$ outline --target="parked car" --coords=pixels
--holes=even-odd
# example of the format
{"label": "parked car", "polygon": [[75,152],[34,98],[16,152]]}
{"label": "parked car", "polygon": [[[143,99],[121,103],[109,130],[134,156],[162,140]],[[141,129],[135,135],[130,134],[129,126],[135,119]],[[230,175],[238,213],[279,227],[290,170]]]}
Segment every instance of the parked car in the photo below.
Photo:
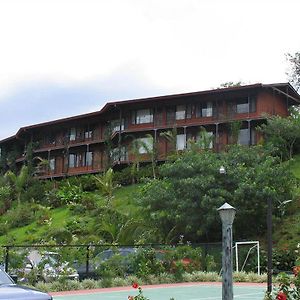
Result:
{"label": "parked car", "polygon": [[14,283],[14,282],[11,278],[5,271],[0,268],[0,299],[4,299],[6,300],[10,299],[35,300],[52,300],[52,297],[49,295],[40,291],[26,287],[21,286]]}
{"label": "parked car", "polygon": [[68,262],[62,260],[59,254],[55,252],[45,252],[41,253],[36,250],[30,252],[26,259],[26,263],[25,267],[22,271],[24,276],[20,281],[25,281],[29,274],[34,271],[37,272],[38,277],[46,282],[50,282],[63,277],[69,279],[78,280],[79,276],[75,268],[70,267]]}
{"label": "parked car", "polygon": [[90,259],[88,269],[88,274],[86,271],[86,262],[82,263],[75,262],[73,266],[75,267],[79,275],[80,279],[89,278],[94,278],[101,277],[101,269],[105,263],[109,263],[114,257],[118,259],[118,263],[119,263],[117,267],[120,267],[124,269],[126,273],[131,273],[131,268],[130,264],[129,257],[136,253],[137,249],[135,248],[123,247],[125,248],[120,248],[108,249],[101,252],[97,254],[94,258]]}

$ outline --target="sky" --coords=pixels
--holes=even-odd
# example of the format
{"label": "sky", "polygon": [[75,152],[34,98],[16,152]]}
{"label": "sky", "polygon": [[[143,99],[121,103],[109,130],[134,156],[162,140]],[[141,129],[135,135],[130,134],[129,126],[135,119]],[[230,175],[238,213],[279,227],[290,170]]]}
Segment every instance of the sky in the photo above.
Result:
{"label": "sky", "polygon": [[218,87],[225,82],[242,82],[246,84],[287,82],[288,65],[285,54],[300,51],[299,24],[300,0],[82,0],[0,0],[0,140],[15,134],[20,127],[56,119],[99,110],[109,101],[114,101],[205,90]]}

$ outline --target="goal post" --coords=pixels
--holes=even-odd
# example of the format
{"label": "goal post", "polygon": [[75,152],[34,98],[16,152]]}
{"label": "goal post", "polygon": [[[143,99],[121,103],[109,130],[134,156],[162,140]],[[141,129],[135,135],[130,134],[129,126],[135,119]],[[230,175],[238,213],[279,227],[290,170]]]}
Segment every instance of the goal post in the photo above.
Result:
{"label": "goal post", "polygon": [[243,269],[246,263],[251,251],[255,248],[256,248],[257,256],[257,272],[259,276],[260,274],[260,245],[259,241],[246,241],[244,242],[235,242],[235,247],[234,245],[235,251],[236,268],[236,272],[239,272],[239,256],[238,247],[242,245],[253,245],[249,250],[241,268],[241,271],[243,271]]}

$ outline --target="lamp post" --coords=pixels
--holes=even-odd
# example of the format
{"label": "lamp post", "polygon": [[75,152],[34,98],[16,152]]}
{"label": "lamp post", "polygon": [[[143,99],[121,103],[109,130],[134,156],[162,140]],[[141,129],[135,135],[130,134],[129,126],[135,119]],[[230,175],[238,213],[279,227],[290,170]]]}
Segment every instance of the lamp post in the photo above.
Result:
{"label": "lamp post", "polygon": [[227,203],[218,208],[219,213],[222,223],[222,300],[233,300],[233,291],[232,268],[233,270],[232,263],[232,226],[235,216],[236,212],[235,208]]}
{"label": "lamp post", "polygon": [[273,244],[272,237],[272,201],[271,197],[268,197],[267,206],[268,207],[267,212],[267,293],[270,294],[271,294],[272,290],[272,276],[273,272],[272,257],[272,248]]}

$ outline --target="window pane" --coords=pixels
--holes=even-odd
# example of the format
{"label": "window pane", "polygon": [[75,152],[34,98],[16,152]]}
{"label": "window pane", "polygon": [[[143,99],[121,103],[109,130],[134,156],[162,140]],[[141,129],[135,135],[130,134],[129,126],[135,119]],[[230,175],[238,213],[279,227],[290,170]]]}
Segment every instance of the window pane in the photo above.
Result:
{"label": "window pane", "polygon": [[151,110],[149,109],[142,109],[144,110],[140,110],[136,111],[136,124],[152,123],[153,121],[153,115]]}
{"label": "window pane", "polygon": [[202,117],[212,117],[213,113],[213,106],[211,101],[208,102],[202,106]]}
{"label": "window pane", "polygon": [[176,114],[175,107],[168,107],[167,110],[167,124],[171,124],[175,123]]}
{"label": "window pane", "polygon": [[249,111],[249,106],[248,99],[237,100],[236,111],[238,113],[248,113]]}
{"label": "window pane", "polygon": [[142,138],[138,139],[139,141],[140,146],[139,147],[139,152],[140,154],[144,154],[148,153],[148,150],[152,151],[153,147],[153,139],[151,138]]}
{"label": "window pane", "polygon": [[93,158],[93,152],[89,151],[90,152],[86,152],[85,165],[86,166],[92,166]]}
{"label": "window pane", "polygon": [[184,134],[179,134],[178,136],[177,134],[176,141],[176,149],[179,150],[184,150],[186,147],[186,135]]}
{"label": "window pane", "polygon": [[55,158],[51,158],[49,162],[49,165],[50,171],[54,171],[55,169]]}
{"label": "window pane", "polygon": [[[120,130],[120,120],[114,120],[112,121],[111,122],[111,128],[112,132],[116,132]],[[122,119],[121,122],[121,130],[124,130],[124,119]]]}
{"label": "window pane", "polygon": [[191,104],[187,104],[186,111],[186,118],[188,119],[192,118],[192,105]]}
{"label": "window pane", "polygon": [[238,144],[243,145],[249,145],[249,132],[248,128],[246,129],[240,129],[238,139]]}
{"label": "window pane", "polygon": [[147,153],[148,151],[146,150],[152,150],[153,146],[153,140],[150,138],[140,138],[139,141],[140,142],[139,153],[144,154],[142,153]]}
{"label": "window pane", "polygon": [[120,161],[127,161],[128,159],[127,150],[126,146],[122,146],[120,150],[121,150],[120,153]]}
{"label": "window pane", "polygon": [[71,168],[75,167],[75,158],[76,158],[75,154],[69,154],[69,167]]}
{"label": "window pane", "polygon": [[84,135],[85,139],[91,139],[92,137],[93,131],[88,129],[86,129]]}
{"label": "window pane", "polygon": [[180,120],[185,119],[185,105],[177,105],[176,108],[176,120]]}
{"label": "window pane", "polygon": [[207,101],[209,102],[200,103],[196,108],[196,116],[197,118],[202,117],[212,117],[213,115],[213,102],[211,101]]}
{"label": "window pane", "polygon": [[213,140],[214,133],[211,131],[206,131],[202,133],[200,132],[199,132],[196,137],[196,141],[199,143],[200,141],[201,148],[206,149],[204,148],[212,149],[213,147]]}
{"label": "window pane", "polygon": [[74,141],[76,138],[76,128],[71,128],[70,131],[70,135],[69,139],[70,141]]}

